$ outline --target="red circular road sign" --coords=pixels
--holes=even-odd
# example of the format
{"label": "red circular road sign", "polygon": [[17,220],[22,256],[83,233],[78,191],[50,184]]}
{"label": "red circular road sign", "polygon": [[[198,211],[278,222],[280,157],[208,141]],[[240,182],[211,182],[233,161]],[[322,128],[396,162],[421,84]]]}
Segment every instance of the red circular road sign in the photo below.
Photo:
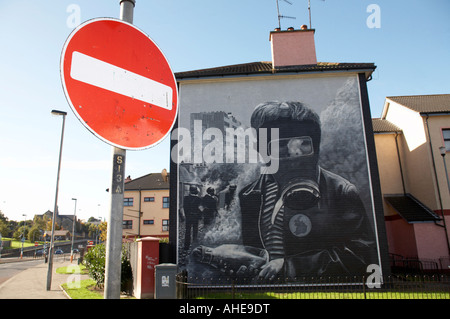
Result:
{"label": "red circular road sign", "polygon": [[64,92],[71,108],[79,120],[94,134],[102,140],[114,146],[125,149],[144,149],[154,146],[167,136],[174,124],[177,115],[178,103],[178,92],[175,77],[164,55],[156,44],[144,33],[133,25],[123,21],[111,18],[88,20],[76,28],[69,36],[64,45],[61,57],[61,75]]}

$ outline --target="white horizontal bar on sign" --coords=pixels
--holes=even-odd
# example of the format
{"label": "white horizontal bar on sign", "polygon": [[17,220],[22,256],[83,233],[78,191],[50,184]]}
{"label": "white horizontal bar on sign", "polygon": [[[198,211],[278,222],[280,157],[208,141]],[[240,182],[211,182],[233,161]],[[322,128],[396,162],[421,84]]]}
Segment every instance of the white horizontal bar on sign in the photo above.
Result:
{"label": "white horizontal bar on sign", "polygon": [[172,109],[172,88],[166,85],[127,70],[76,51],[72,52],[72,59],[70,76],[74,79],[94,86],[136,99],[170,110]]}

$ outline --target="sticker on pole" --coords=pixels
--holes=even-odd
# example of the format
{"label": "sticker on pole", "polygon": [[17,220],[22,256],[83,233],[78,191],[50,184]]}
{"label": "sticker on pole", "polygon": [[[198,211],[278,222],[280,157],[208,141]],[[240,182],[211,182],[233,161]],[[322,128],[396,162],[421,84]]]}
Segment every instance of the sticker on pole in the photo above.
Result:
{"label": "sticker on pole", "polygon": [[64,45],[61,57],[61,78],[65,95],[72,110],[85,127],[102,140],[116,147],[135,150],[150,148],[164,139],[169,133],[175,122],[178,109],[178,92],[175,78],[167,59],[157,45],[143,32],[131,24],[118,19],[108,18],[88,20],[76,28],[69,36]]}

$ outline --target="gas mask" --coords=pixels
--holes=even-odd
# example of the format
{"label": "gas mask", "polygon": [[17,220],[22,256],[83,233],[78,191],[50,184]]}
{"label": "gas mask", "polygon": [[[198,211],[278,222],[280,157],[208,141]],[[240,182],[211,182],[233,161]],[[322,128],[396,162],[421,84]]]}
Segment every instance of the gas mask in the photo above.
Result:
{"label": "gas mask", "polygon": [[279,148],[279,160],[280,164],[279,171],[274,176],[280,188],[280,192],[281,196],[275,205],[272,219],[274,219],[283,205],[294,210],[304,210],[312,207],[317,204],[320,198],[320,193],[318,181],[319,177],[318,156],[314,151],[313,140],[310,136],[298,136],[294,137],[281,138],[277,141]]}

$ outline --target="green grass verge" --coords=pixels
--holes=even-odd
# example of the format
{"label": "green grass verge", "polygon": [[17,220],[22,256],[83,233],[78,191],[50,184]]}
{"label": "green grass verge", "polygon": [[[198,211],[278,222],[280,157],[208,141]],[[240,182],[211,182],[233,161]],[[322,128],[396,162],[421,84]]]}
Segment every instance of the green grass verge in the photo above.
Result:
{"label": "green grass verge", "polygon": [[[2,241],[11,241],[11,246],[7,248],[5,247],[4,246],[4,250],[13,249],[22,248],[22,244],[21,240],[16,240],[12,238],[8,238],[4,237],[3,236]],[[34,247],[35,245],[35,241],[24,240],[23,247]],[[38,243],[38,245],[43,245],[46,243],[43,241],[37,241]],[[57,242],[67,242],[67,240],[62,240],[64,241],[54,241]]]}
{"label": "green grass verge", "polygon": [[61,274],[88,274],[88,271],[84,265],[70,265],[72,266],[64,267],[60,267],[56,269],[56,273]]}
{"label": "green grass verge", "polygon": [[[90,278],[88,279],[66,283],[61,285],[64,290],[68,296],[72,299],[104,299],[104,294],[103,289],[96,287],[96,281]],[[60,267],[56,269],[56,273],[61,274],[88,274],[88,271],[84,265],[74,265],[72,266],[65,267]],[[120,299],[135,299],[135,297],[126,295],[121,295]]]}
{"label": "green grass verge", "polygon": [[103,291],[95,289],[96,283],[93,279],[88,279],[70,283],[64,283],[62,286],[65,291],[70,298],[75,299],[104,299]]}
{"label": "green grass verge", "polygon": [[320,292],[314,293],[281,293],[267,292],[265,293],[235,293],[234,296],[230,293],[212,293],[196,297],[196,299],[275,299],[450,299],[450,293],[444,292],[371,292],[367,292],[365,296],[364,293],[353,293],[331,292],[324,293]]}

